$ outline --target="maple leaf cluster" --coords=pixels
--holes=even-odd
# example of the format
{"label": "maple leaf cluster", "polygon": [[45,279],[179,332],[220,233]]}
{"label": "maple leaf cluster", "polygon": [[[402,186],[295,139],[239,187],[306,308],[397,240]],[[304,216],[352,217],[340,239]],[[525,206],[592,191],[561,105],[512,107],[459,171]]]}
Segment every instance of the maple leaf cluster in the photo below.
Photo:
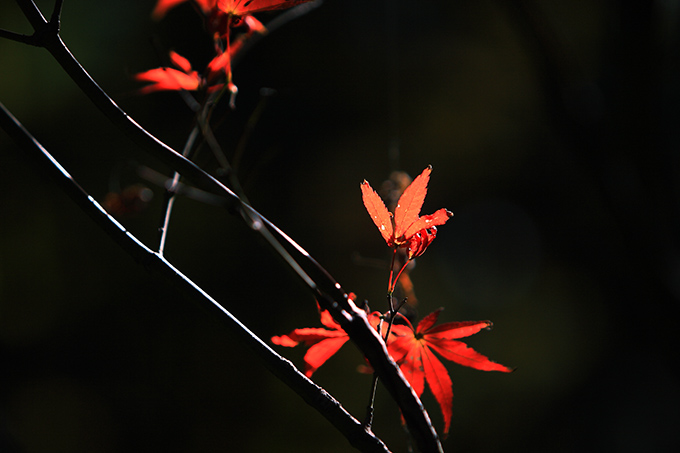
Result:
{"label": "maple leaf cluster", "polygon": [[[444,435],[448,433],[452,417],[452,381],[445,367],[434,353],[458,364],[480,370],[491,371],[512,372],[512,369],[492,361],[487,357],[469,347],[458,339],[470,336],[484,329],[490,329],[493,324],[489,321],[450,322],[435,326],[442,308],[422,319],[414,329],[406,317],[398,316],[403,324],[393,324],[386,342],[389,354],[397,364],[419,398],[424,392],[426,382],[440,406],[444,421]],[[303,359],[305,376],[309,377],[330,358],[349,340],[349,336],[331,316],[327,310],[319,310],[320,318],[324,328],[298,328],[286,335],[271,337],[272,343],[282,346],[291,347],[303,344],[309,347]],[[383,317],[379,312],[373,312],[367,315],[371,324],[375,329]]]}
{"label": "maple leaf cluster", "polygon": [[[421,397],[427,383],[442,411],[444,423],[444,435],[448,433],[452,417],[452,382],[447,370],[438,357],[472,368],[485,371],[512,372],[512,369],[493,361],[458,340],[492,327],[491,321],[448,322],[435,326],[442,309],[429,314],[420,321],[415,329],[407,318],[390,307],[391,323],[385,341],[389,355],[395,361],[417,395]],[[361,185],[363,202],[369,214],[389,247],[396,251],[401,248],[407,251],[407,262],[423,254],[436,236],[436,226],[444,225],[453,214],[445,209],[439,209],[433,214],[420,216],[432,167],[428,166],[403,192],[392,214],[366,180]],[[323,328],[299,328],[286,335],[272,337],[271,341],[277,345],[291,347],[303,344],[309,347],[304,357],[305,374],[309,377],[348,341],[349,336],[331,316],[329,311],[318,309]],[[378,312],[370,312],[368,316],[370,324],[380,332],[379,324],[388,317]],[[390,275],[389,297],[395,288]],[[349,295],[350,301],[355,301],[356,297],[353,293]]]}
{"label": "maple leaf cluster", "polygon": [[[203,17],[207,29],[213,37],[215,48],[215,56],[201,74],[195,71],[188,60],[175,52],[170,51],[170,62],[175,67],[160,67],[136,74],[134,78],[138,81],[151,83],[138,91],[141,95],[159,91],[193,91],[206,90],[210,93],[226,88],[232,95],[232,101],[238,90],[232,79],[231,61],[242,48],[244,43],[256,34],[266,34],[266,27],[251,14],[266,11],[286,9],[312,0],[158,0],[151,17],[158,20],[164,17],[169,10],[183,3],[190,2]],[[241,31],[236,37],[232,37],[232,31],[238,27]]]}

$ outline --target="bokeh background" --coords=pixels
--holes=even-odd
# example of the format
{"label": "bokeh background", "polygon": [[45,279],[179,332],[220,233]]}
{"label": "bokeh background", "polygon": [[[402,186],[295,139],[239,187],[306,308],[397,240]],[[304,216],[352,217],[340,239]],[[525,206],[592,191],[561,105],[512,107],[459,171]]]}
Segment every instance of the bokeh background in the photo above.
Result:
{"label": "bokeh background", "polygon": [[[252,204],[300,243],[347,288],[380,309],[384,299],[388,251],[361,204],[359,184],[365,177],[377,187],[395,168],[416,175],[428,164],[435,166],[424,213],[445,206],[456,214],[412,271],[420,317],[443,306],[442,321],[492,319],[495,329],[469,338],[468,344],[495,360],[518,369],[509,375],[448,366],[454,385],[454,421],[444,450],[463,452],[669,451],[679,443],[680,391],[675,343],[680,287],[679,132],[678,1],[571,0],[539,1],[457,0],[326,0],[322,6],[262,39],[233,69],[239,90],[236,111],[217,109],[215,134],[231,158],[265,87],[273,89],[244,149],[238,172]],[[215,318],[185,300],[130,259],[63,194],[29,164],[4,132],[0,132],[0,452],[261,452],[344,452],[352,449],[334,428],[275,378]],[[168,175],[169,169],[146,156],[107,122],[44,50],[0,39],[0,99],[98,200],[130,184],[143,183],[156,195],[143,213],[120,220],[145,243],[156,244],[163,191],[135,173],[143,165]],[[138,122],[171,146],[180,149],[191,127],[191,113],[175,92],[137,97],[131,74],[158,66],[169,48],[178,51],[200,69],[210,59],[211,45],[191,7],[183,4],[158,23],[149,19],[154,0],[65,1],[61,36],[98,83]],[[185,198],[177,201],[166,256],[263,338],[318,324],[314,300],[292,274],[239,219],[209,204]],[[371,377],[355,372],[362,360],[354,345],[348,345],[313,376],[357,417],[363,417]],[[382,389],[377,394],[375,431],[397,453],[408,449],[396,407]],[[31,29],[13,1],[0,2],[0,28],[31,34]],[[428,390],[423,399],[437,427],[442,428],[439,409]],[[301,367],[302,349],[280,351]],[[197,159],[207,169],[216,167],[207,151]],[[37,2],[48,15],[52,1]],[[264,23],[276,15],[261,14]]]}

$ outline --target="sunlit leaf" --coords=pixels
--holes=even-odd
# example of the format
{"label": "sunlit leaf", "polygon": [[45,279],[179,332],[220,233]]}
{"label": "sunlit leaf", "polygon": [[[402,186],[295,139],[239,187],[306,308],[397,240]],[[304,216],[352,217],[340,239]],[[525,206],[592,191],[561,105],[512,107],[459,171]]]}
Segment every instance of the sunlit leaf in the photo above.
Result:
{"label": "sunlit leaf", "polygon": [[372,188],[368,182],[364,181],[361,185],[363,203],[375,225],[376,225],[384,239],[390,246],[393,236],[392,216],[386,207],[383,201],[377,193]]}
{"label": "sunlit leaf", "polygon": [[426,382],[440,406],[444,420],[444,434],[448,432],[452,415],[452,382],[445,367],[434,353],[461,365],[485,371],[493,371],[510,372],[514,370],[490,360],[462,342],[454,339],[470,336],[492,325],[487,321],[461,322],[451,322],[435,326],[442,309],[440,309],[423,318],[415,329],[402,325],[396,330],[397,325],[393,326],[394,338],[388,340],[388,350],[393,359],[398,363],[402,372],[418,395],[422,394]]}
{"label": "sunlit leaf", "polygon": [[432,167],[428,166],[402,193],[396,206],[394,216],[390,214],[380,196],[375,192],[366,180],[361,185],[363,203],[369,214],[389,247],[399,247],[406,248],[408,252],[408,259],[410,260],[422,254],[436,237],[436,226],[445,224],[453,214],[445,209],[440,209],[433,214],[423,216],[419,216],[426,195]]}
{"label": "sunlit leaf", "polygon": [[395,209],[394,217],[395,221],[395,237],[398,241],[404,236],[408,228],[417,221],[426,195],[432,167],[428,166],[405,190],[401,196]]}

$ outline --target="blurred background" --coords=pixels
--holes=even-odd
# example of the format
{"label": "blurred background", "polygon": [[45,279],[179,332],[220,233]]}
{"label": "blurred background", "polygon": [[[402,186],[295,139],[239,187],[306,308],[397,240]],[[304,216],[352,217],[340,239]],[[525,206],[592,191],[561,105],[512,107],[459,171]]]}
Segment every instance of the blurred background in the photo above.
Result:
{"label": "blurred background", "polygon": [[[322,6],[282,27],[253,47],[233,69],[239,91],[235,112],[222,105],[215,113],[215,133],[231,159],[247,123],[262,101],[261,88],[272,88],[240,157],[239,176],[253,205],[307,249],[344,287],[383,310],[389,252],[362,205],[359,184],[367,178],[375,188],[396,169],[416,176],[430,163],[434,169],[423,213],[445,207],[456,213],[412,271],[419,318],[442,306],[441,321],[491,319],[495,328],[467,339],[467,344],[496,361],[518,369],[512,374],[486,373],[446,363],[454,385],[453,423],[444,450],[474,452],[668,451],[679,442],[680,390],[675,342],[680,288],[679,128],[679,1],[558,0],[554,1],[435,0],[403,1],[325,0]],[[5,133],[0,131],[0,452],[213,452],[351,452],[348,441],[294,393],[272,376],[219,321],[150,275],[126,255],[61,192],[31,166]],[[101,115],[44,50],[0,39],[0,99],[98,201],[133,184],[143,184],[155,195],[139,214],[118,217],[138,238],[155,248],[163,195],[158,185],[139,177],[137,169],[147,167],[169,176],[171,170],[144,154]],[[191,127],[192,114],[176,92],[137,96],[132,74],[159,66],[173,48],[201,70],[211,58],[211,43],[188,3],[175,8],[160,23],[150,20],[154,0],[105,2],[68,0],[62,15],[62,38],[96,81],[141,125],[174,148],[181,149]],[[208,204],[182,197],[176,204],[166,250],[166,257],[264,339],[319,323],[314,300],[297,279],[238,218]],[[354,371],[363,359],[350,343],[313,376],[358,418],[363,418],[371,377]],[[383,388],[377,391],[375,431],[395,452],[408,451],[398,412]],[[0,2],[0,28],[30,34],[31,28],[13,1]],[[427,389],[423,399],[438,430],[443,426],[439,408]],[[277,348],[301,368],[304,349]],[[217,165],[205,151],[196,160],[211,172]],[[46,15],[53,2],[39,1]],[[260,14],[265,24],[277,14]]]}

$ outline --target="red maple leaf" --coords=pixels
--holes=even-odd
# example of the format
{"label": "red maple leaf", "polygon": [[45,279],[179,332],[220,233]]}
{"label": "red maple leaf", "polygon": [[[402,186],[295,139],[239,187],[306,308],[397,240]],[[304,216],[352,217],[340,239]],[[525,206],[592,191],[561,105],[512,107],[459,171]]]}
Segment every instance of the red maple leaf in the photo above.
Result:
{"label": "red maple leaf", "polygon": [[327,328],[300,328],[293,330],[289,335],[275,336],[270,339],[275,344],[282,346],[293,347],[303,343],[310,346],[304,357],[305,367],[304,373],[307,377],[311,377],[313,373],[343,346],[349,339],[348,335],[332,318],[330,314],[327,310],[320,311],[321,323]]}
{"label": "red maple leaf", "polygon": [[163,67],[152,69],[135,75],[134,78],[139,81],[151,82],[153,83],[139,90],[139,94],[145,94],[156,91],[173,90],[181,90],[194,91],[199,89],[203,83],[203,78],[199,75],[197,71],[192,70],[192,67],[188,60],[175,52],[170,51],[170,60],[178,69]]}
{"label": "red maple leaf", "polygon": [[206,87],[212,92],[222,87],[223,83],[215,83],[220,76],[226,76],[229,91],[234,93],[236,88],[231,81],[230,55],[226,52],[217,55],[208,65],[206,77],[201,76],[197,71],[193,70],[189,61],[175,52],[170,51],[170,60],[178,69],[167,67],[156,68],[139,73],[134,76],[134,80],[153,83],[140,89],[137,93],[144,94],[159,91],[177,91],[181,90],[196,91]]}
{"label": "red maple leaf", "polygon": [[[275,336],[270,339],[274,344],[289,347],[294,347],[301,343],[310,346],[303,359],[305,364],[304,372],[307,377],[311,377],[313,373],[331,357],[349,340],[349,336],[333,318],[327,310],[319,310],[321,323],[327,328],[300,328],[293,330],[289,335]],[[373,312],[369,317],[371,324],[375,327],[379,321],[379,314]],[[357,297],[351,292],[348,299],[353,300]]]}
{"label": "red maple leaf", "polygon": [[445,224],[454,214],[443,208],[430,215],[420,216],[420,212],[426,195],[432,166],[428,166],[405,190],[399,200],[393,216],[388,210],[380,196],[375,191],[365,179],[361,186],[363,203],[369,214],[389,247],[400,248],[407,248],[409,260],[421,255],[434,239],[437,231],[436,226]]}
{"label": "red maple leaf", "polygon": [[490,360],[457,339],[470,336],[482,330],[491,328],[492,323],[487,321],[448,322],[434,327],[442,308],[421,319],[415,330],[405,317],[408,325],[396,324],[392,326],[392,336],[388,342],[388,350],[393,359],[398,363],[402,372],[419,398],[423,393],[426,381],[441,408],[444,420],[444,435],[448,433],[452,416],[452,382],[445,367],[433,352],[436,352],[444,358],[465,366],[480,370],[510,372],[514,370]]}

